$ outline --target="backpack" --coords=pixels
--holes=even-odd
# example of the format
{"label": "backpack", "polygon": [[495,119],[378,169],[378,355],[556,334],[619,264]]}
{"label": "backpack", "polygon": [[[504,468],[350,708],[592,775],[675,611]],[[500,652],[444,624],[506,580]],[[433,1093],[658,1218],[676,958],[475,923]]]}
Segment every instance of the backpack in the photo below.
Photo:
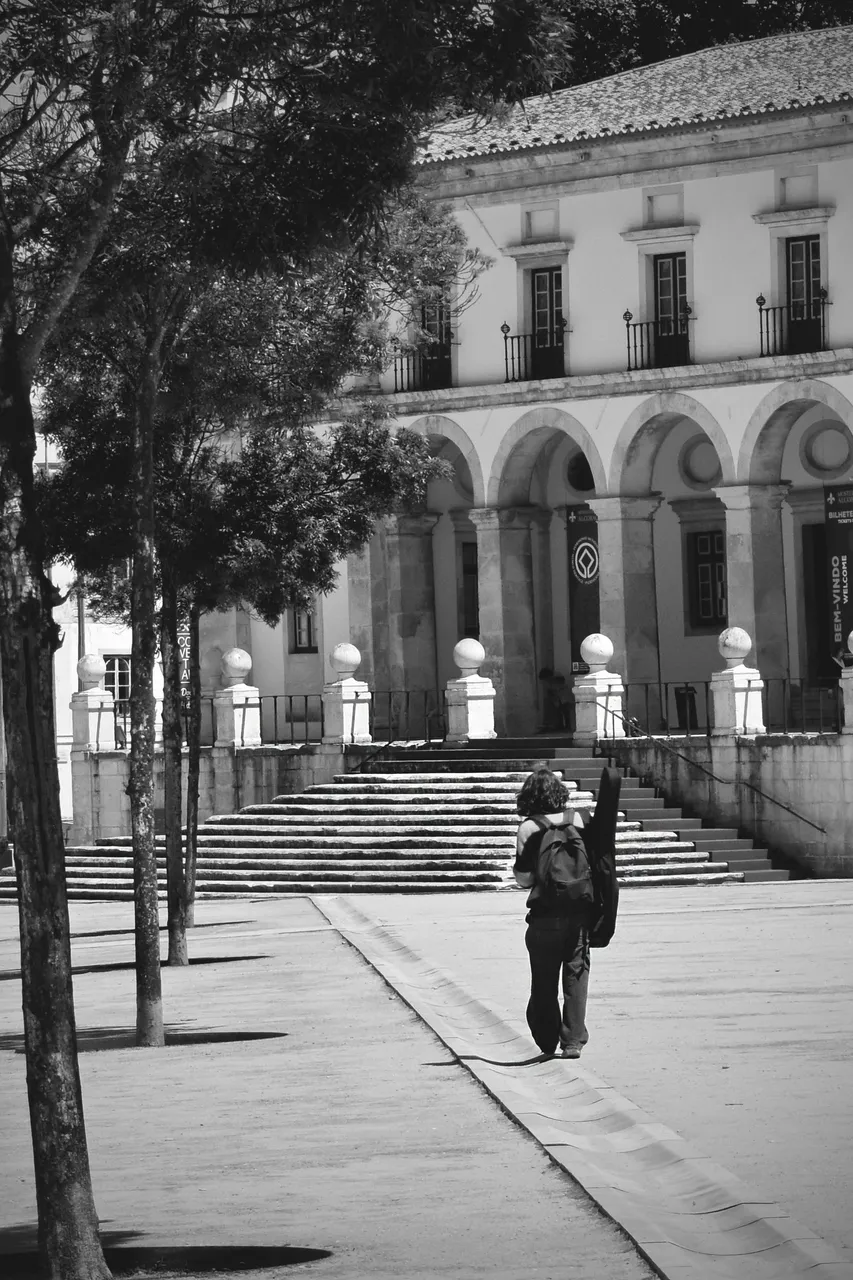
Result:
{"label": "backpack", "polygon": [[555,825],[545,820],[533,819],[543,832],[537,855],[535,881],[542,899],[553,905],[562,904],[568,906],[575,904],[592,903],[594,898],[593,881],[586,846],[579,830],[573,826]]}
{"label": "backpack", "polygon": [[615,839],[621,781],[618,771],[612,768],[605,768],[602,772],[595,811],[582,835],[586,848],[593,881],[594,901],[592,920],[589,930],[590,947],[606,947],[615,932],[619,893],[615,857]]}

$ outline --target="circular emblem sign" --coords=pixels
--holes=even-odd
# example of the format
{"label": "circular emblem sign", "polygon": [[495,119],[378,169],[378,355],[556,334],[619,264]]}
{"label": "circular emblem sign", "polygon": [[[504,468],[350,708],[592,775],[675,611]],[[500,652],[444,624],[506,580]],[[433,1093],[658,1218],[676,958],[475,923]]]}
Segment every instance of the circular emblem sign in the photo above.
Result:
{"label": "circular emblem sign", "polygon": [[571,558],[571,565],[572,571],[579,582],[588,585],[593,583],[597,580],[599,573],[599,556],[597,544],[589,538],[583,538],[576,543]]}

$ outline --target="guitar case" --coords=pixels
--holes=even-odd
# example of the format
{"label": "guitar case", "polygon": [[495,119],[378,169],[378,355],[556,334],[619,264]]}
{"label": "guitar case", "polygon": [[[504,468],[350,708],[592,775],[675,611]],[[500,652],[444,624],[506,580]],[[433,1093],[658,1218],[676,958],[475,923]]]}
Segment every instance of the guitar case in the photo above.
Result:
{"label": "guitar case", "polygon": [[595,896],[595,918],[589,930],[590,947],[607,947],[615,931],[619,893],[616,868],[615,841],[621,783],[621,776],[615,768],[605,767],[602,772],[595,809],[592,817],[582,832],[590,865]]}

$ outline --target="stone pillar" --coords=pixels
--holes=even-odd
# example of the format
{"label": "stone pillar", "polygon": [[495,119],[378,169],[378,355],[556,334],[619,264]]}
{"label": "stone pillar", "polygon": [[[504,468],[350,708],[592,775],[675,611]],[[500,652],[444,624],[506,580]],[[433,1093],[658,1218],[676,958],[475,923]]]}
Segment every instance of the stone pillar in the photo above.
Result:
{"label": "stone pillar", "polygon": [[534,509],[509,508],[505,509],[471,509],[470,516],[477,532],[480,615],[480,635],[487,652],[484,672],[494,683],[496,691],[495,717],[497,733],[520,734],[532,732],[536,725],[538,696],[530,524]]}
{"label": "stone pillar", "polygon": [[[841,733],[845,735],[853,735],[853,666],[845,666],[842,670],[840,676],[840,686],[842,702],[842,724]],[[847,637],[847,649],[849,653],[853,653],[853,631]]]}
{"label": "stone pillar", "polygon": [[99,655],[86,654],[78,662],[76,667],[82,690],[72,694],[70,704],[72,716],[73,751],[111,751],[116,749],[114,706],[113,694],[102,688],[101,683],[106,672],[106,664]]}
{"label": "stone pillar", "polygon": [[239,648],[232,648],[223,655],[221,665],[224,687],[214,692],[215,744],[217,748],[262,745],[259,689],[246,683],[245,679],[251,669],[252,660],[247,651]]}
{"label": "stone pillar", "polygon": [[597,633],[585,638],[581,645],[581,656],[590,669],[586,674],[574,678],[573,685],[575,700],[576,727],[573,737],[574,744],[592,746],[602,738],[625,738],[623,703],[624,689],[621,677],[607,668],[614,655],[614,646],[607,636]]}
{"label": "stone pillar", "polygon": [[653,682],[659,680],[657,605],[652,520],[662,501],[661,494],[645,496],[616,496],[587,499],[598,520],[600,626],[613,645],[615,665],[625,671],[629,682]]}
{"label": "stone pillar", "polygon": [[423,513],[414,516],[398,515],[386,518],[386,564],[388,591],[388,652],[390,690],[437,690],[432,530],[438,519],[435,513]]}
{"label": "stone pillar", "polygon": [[572,671],[571,624],[569,601],[569,569],[567,530],[567,506],[560,506],[553,511],[550,526],[551,606],[551,621],[553,636],[553,669],[569,679]]}
{"label": "stone pillar", "polygon": [[362,550],[350,554],[347,559],[347,570],[349,605],[349,634],[362,655],[362,669],[366,680],[376,686],[378,675],[375,663],[375,655],[378,648],[387,651],[387,644],[375,634],[373,557],[377,549],[379,536],[376,532]]}
{"label": "stone pillar", "polygon": [[361,663],[361,654],[354,645],[344,642],[335,646],[329,656],[330,665],[337,674],[335,681],[324,684],[322,696],[324,730],[322,742],[326,744],[368,743],[372,741],[370,730],[370,708],[371,694],[366,682],[355,680],[353,674]]}
{"label": "stone pillar", "polygon": [[762,693],[764,686],[759,670],[745,666],[744,661],[752,646],[752,639],[741,627],[731,627],[721,633],[718,643],[718,648],[727,665],[726,670],[712,674],[711,693],[713,712],[712,736],[749,736],[766,733],[763,716]]}
{"label": "stone pillar", "polygon": [[494,718],[495,689],[490,679],[478,675],[478,670],[485,660],[486,655],[483,646],[472,638],[465,638],[458,642],[453,651],[453,659],[461,673],[460,678],[446,682],[446,700],[448,716],[447,742],[467,742],[475,739],[495,739]]}
{"label": "stone pillar", "polygon": [[730,626],[742,629],[754,639],[756,653],[760,655],[762,672],[768,677],[787,677],[790,669],[781,511],[788,485],[732,485],[719,487],[714,491],[726,507],[726,542],[728,619]]}

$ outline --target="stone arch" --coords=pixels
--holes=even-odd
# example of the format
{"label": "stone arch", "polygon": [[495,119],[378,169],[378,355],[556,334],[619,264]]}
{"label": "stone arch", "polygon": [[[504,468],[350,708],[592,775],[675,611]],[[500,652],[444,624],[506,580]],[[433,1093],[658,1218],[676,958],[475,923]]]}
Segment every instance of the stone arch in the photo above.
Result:
{"label": "stone arch", "polygon": [[503,506],[526,503],[533,472],[544,445],[557,434],[569,436],[584,451],[595,481],[596,493],[601,494],[606,491],[606,475],[598,449],[589,432],[576,418],[562,410],[551,407],[539,407],[524,414],[506,432],[494,457],[488,484],[487,506]]}
{"label": "stone arch", "polygon": [[485,506],[485,486],[482,468],[476,448],[467,432],[448,416],[430,414],[422,416],[410,424],[406,425],[405,429],[427,436],[442,436],[456,446],[469,470],[473,493],[473,506],[480,507]]}
{"label": "stone arch", "polygon": [[721,484],[732,484],[735,478],[734,459],[725,432],[707,408],[692,397],[679,392],[665,391],[654,395],[642,403],[629,415],[618,436],[611,461],[609,491],[615,494],[641,495],[649,493],[655,457],[664,435],[672,426],[686,418],[696,423],[709,438],[717,453],[722,473]]}
{"label": "stone arch", "polygon": [[803,413],[816,404],[822,404],[835,413],[851,433],[853,433],[853,404],[832,385],[816,379],[805,380],[780,384],[765,396],[751,416],[745,432],[738,459],[737,479],[743,483],[776,483],[780,480],[783,450],[788,433]]}

